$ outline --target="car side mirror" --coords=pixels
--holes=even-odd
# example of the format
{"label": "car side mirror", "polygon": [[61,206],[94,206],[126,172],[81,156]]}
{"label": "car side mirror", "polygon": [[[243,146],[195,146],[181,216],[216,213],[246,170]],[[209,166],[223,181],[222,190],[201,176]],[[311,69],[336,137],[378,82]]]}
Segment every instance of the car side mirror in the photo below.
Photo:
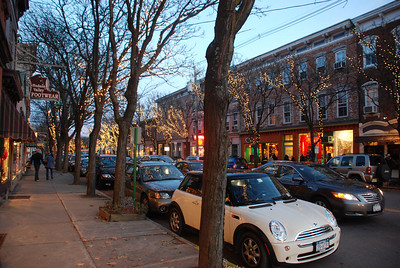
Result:
{"label": "car side mirror", "polygon": [[293,177],[292,180],[298,182],[303,182],[304,181],[303,178],[299,177],[301,176],[295,176],[297,177]]}

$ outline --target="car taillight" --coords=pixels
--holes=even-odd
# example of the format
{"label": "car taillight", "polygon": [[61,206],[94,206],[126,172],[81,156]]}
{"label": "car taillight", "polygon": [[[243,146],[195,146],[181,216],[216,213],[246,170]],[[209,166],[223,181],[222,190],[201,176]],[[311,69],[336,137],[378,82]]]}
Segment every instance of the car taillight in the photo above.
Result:
{"label": "car taillight", "polygon": [[371,171],[371,167],[367,167],[365,171],[365,174],[371,174],[372,170]]}
{"label": "car taillight", "polygon": [[236,164],[233,164],[232,168],[235,169],[236,169]]}

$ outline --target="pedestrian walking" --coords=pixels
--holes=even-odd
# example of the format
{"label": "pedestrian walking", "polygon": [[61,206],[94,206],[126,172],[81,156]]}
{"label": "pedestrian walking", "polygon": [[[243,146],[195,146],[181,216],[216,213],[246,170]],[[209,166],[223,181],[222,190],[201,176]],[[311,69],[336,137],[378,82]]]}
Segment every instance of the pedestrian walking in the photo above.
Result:
{"label": "pedestrian walking", "polygon": [[53,179],[53,174],[54,162],[54,158],[51,152],[47,157],[46,160],[46,180],[49,180],[49,173],[50,171],[51,179],[52,181]]}
{"label": "pedestrian walking", "polygon": [[36,149],[36,151],[31,157],[31,162],[34,166],[35,170],[35,181],[39,181],[39,173],[40,165],[43,164],[43,155],[41,153],[40,149]]}

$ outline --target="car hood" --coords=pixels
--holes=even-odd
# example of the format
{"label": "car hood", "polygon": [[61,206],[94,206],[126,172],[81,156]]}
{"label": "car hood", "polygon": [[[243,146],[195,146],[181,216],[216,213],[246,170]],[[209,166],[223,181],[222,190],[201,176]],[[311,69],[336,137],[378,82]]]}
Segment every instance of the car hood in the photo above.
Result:
{"label": "car hood", "polygon": [[245,220],[249,222],[256,222],[254,221],[265,223],[262,228],[266,229],[267,233],[270,233],[269,226],[270,221],[275,220],[280,222],[285,228],[287,232],[287,241],[294,241],[299,233],[303,232],[303,231],[317,228],[328,225],[331,225],[325,213],[325,208],[309,202],[301,200],[294,202],[285,203],[282,201],[278,201],[270,206],[248,206],[245,214],[249,217]]}
{"label": "car hood", "polygon": [[328,189],[334,190],[350,192],[355,193],[359,193],[368,192],[371,190],[376,193],[377,189],[375,186],[363,182],[357,181],[350,179],[344,179],[342,180],[320,181],[316,181],[314,182],[320,186],[318,187],[330,188]]}
{"label": "car hood", "polygon": [[167,180],[155,181],[145,182],[144,185],[149,189],[155,191],[167,191],[165,192],[175,191],[178,187],[180,185],[181,181],[180,179],[173,180],[171,179],[172,180]]}

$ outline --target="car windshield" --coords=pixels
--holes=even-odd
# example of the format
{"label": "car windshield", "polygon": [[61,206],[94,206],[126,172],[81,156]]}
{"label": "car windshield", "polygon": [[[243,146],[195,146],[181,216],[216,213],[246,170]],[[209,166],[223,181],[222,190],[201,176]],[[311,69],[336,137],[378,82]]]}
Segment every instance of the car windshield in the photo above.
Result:
{"label": "car windshield", "polygon": [[193,170],[199,170],[203,169],[203,162],[199,162],[197,163],[190,163],[189,166],[190,164],[190,169]]}
{"label": "car windshield", "polygon": [[174,162],[172,158],[168,156],[164,155],[160,155],[160,156],[155,157],[158,158],[163,161],[168,163],[172,163]]}
{"label": "car windshield", "polygon": [[116,157],[100,157],[99,160],[99,164],[104,167],[108,167],[115,166],[116,164]]}
{"label": "car windshield", "polygon": [[302,166],[298,168],[298,170],[303,177],[314,181],[323,181],[340,180],[344,178],[342,175],[331,169],[324,166]]}
{"label": "car windshield", "polygon": [[268,176],[262,176],[258,177],[246,178],[234,179],[230,180],[230,186],[233,200],[232,201],[239,206],[274,202],[278,200],[283,200],[292,198],[289,192],[275,179],[271,178]]}
{"label": "car windshield", "polygon": [[143,181],[156,181],[176,179],[181,179],[184,177],[183,175],[175,166],[171,165],[156,165],[152,166],[145,166],[140,168],[141,170]]}

